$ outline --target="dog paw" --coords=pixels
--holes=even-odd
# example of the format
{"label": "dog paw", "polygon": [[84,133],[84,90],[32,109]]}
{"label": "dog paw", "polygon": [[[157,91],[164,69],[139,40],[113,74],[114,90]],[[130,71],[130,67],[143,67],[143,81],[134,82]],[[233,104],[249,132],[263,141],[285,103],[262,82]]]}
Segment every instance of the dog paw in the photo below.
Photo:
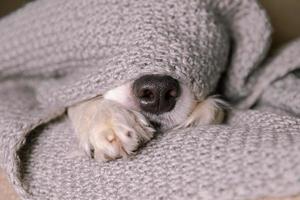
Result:
{"label": "dog paw", "polygon": [[124,108],[123,106],[112,101],[101,98],[82,103],[75,107],[69,108],[68,113],[79,139],[79,143],[81,147],[87,154],[91,155],[90,151],[93,151],[95,160],[100,161],[107,161],[123,157],[126,157],[131,154],[137,149],[139,145],[150,140],[152,137],[155,131],[143,115],[137,112]]}
{"label": "dog paw", "polygon": [[198,102],[195,107],[193,111],[190,115],[183,123],[176,127],[177,128],[184,128],[196,125],[204,125],[215,124],[219,124],[223,122],[225,113],[224,112],[224,108],[229,108],[229,105],[225,102],[219,99],[214,96],[212,96],[201,102]]}

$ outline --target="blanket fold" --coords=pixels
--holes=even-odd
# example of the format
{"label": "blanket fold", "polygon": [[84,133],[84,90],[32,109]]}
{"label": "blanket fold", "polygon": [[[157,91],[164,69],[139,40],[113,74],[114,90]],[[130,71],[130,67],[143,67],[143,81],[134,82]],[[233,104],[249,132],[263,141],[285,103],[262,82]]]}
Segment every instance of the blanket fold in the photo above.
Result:
{"label": "blanket fold", "polygon": [[[115,199],[172,199],[237,200],[254,199],[269,196],[281,197],[300,193],[300,116],[299,76],[296,71],[300,69],[300,39],[292,42],[272,57],[266,56],[270,42],[271,29],[267,14],[255,0],[149,0],[120,0],[37,0],[0,21],[0,164],[8,174],[11,182],[22,199]],[[199,100],[213,93],[218,86],[222,85],[222,93],[233,105],[233,110],[229,112],[227,121],[221,125],[201,126],[161,133],[127,160],[118,160],[106,163],[98,163],[92,159],[73,155],[78,147],[71,125],[64,112],[68,106],[97,96],[114,87],[149,73],[172,75],[190,88]]]}

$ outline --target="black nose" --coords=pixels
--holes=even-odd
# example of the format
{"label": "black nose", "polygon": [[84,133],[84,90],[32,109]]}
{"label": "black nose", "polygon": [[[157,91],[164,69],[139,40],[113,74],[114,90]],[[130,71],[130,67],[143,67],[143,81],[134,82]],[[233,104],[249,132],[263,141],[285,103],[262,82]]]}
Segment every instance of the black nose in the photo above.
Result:
{"label": "black nose", "polygon": [[133,82],[133,92],[135,96],[136,96],[142,110],[146,112],[157,114],[161,114],[162,113],[167,112],[173,109],[176,103],[177,98],[180,96],[180,87],[178,81],[169,76],[155,75],[145,75]]}

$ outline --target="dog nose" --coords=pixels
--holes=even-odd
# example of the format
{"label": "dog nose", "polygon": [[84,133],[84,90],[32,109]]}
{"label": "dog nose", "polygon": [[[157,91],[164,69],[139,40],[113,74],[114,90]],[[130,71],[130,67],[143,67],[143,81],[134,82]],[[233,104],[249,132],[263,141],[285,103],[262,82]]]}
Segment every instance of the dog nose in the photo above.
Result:
{"label": "dog nose", "polygon": [[163,75],[145,75],[134,81],[133,86],[133,92],[137,99],[140,105],[140,107],[143,111],[155,114],[159,114],[170,111],[175,107],[176,101],[180,95],[180,88],[179,84],[177,80],[169,76]]}

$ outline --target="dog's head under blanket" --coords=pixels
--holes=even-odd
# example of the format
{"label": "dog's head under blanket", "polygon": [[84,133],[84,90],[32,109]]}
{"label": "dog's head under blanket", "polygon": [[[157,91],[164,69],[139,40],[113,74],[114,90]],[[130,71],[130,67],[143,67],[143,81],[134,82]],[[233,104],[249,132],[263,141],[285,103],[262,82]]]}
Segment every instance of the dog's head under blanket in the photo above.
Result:
{"label": "dog's head under blanket", "polygon": [[[299,115],[296,105],[294,90],[290,89],[298,80],[291,74],[275,85],[271,83],[299,66],[298,56],[289,52],[296,52],[300,45],[296,43],[264,67],[257,68],[264,58],[269,45],[270,27],[266,14],[255,0],[174,0],[158,1],[73,0],[39,0],[31,3],[24,8],[0,21],[0,87],[1,109],[0,124],[1,164],[6,170],[20,195],[26,199],[159,199],[177,198],[206,199],[246,199],[272,195],[293,194],[299,192],[300,159],[299,154],[299,120],[292,116]],[[231,102],[242,102],[242,106],[247,107],[255,102],[262,108],[278,112],[283,116],[255,111],[243,111],[231,113],[227,125],[219,126],[196,127],[167,133],[154,140],[130,161],[121,160],[101,165],[87,159],[75,159],[68,156],[73,146],[73,137],[68,122],[63,116],[65,108],[79,102],[102,94],[108,90],[147,74],[160,74],[172,76],[188,86],[199,100],[214,92],[223,74],[221,91]],[[273,94],[284,87],[291,90],[282,99]],[[270,95],[263,90],[268,87],[274,91]],[[279,68],[284,63],[287,68]]]}

